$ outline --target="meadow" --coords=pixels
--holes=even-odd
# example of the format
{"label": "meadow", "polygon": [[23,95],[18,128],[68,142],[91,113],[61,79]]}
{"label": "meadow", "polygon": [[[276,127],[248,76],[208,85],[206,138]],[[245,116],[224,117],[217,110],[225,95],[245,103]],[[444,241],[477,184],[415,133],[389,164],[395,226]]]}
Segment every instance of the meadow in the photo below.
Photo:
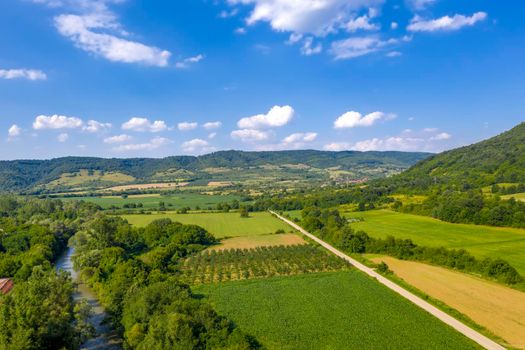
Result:
{"label": "meadow", "polygon": [[506,260],[522,274],[525,274],[525,229],[493,227],[477,225],[448,223],[428,217],[401,213],[385,210],[376,210],[374,211],[343,213],[347,218],[363,218],[365,221],[350,223],[355,230],[363,230],[373,237],[384,238],[390,235],[397,238],[410,239],[416,244],[424,246],[434,246],[458,249],[463,248],[475,256],[480,257],[500,258]]}
{"label": "meadow", "polygon": [[439,300],[467,316],[475,322],[503,339],[511,346],[517,348],[525,348],[525,325],[522,320],[525,313],[525,293],[474,276],[443,268],[417,262],[401,260],[385,256],[366,256],[375,263],[385,262],[394,273],[403,280],[431,297]]}
{"label": "meadow", "polygon": [[81,200],[94,203],[100,206],[104,209],[108,209],[115,206],[121,208],[127,204],[137,204],[141,203],[144,207],[138,209],[153,210],[158,209],[160,202],[164,202],[166,207],[172,209],[180,209],[186,207],[194,208],[198,206],[205,209],[209,207],[215,207],[218,203],[229,202],[236,200],[240,200],[240,197],[235,195],[210,195],[198,193],[180,193],[182,194],[166,195],[158,195],[130,196],[126,198],[118,196],[84,197],[78,197],[62,198],[65,200]]}
{"label": "meadow", "polygon": [[255,336],[267,349],[394,349],[476,349],[476,346],[464,337],[406,300],[355,270],[336,272],[329,272],[201,285],[193,287],[194,292],[204,295],[220,313],[230,318],[245,331]]}
{"label": "meadow", "polygon": [[525,201],[525,193],[515,193],[517,194],[504,195],[500,197],[503,199],[507,199],[514,198],[515,200],[524,201]]}
{"label": "meadow", "polygon": [[166,218],[186,224],[193,224],[201,226],[218,238],[245,236],[254,236],[274,233],[279,230],[283,230],[287,232],[291,231],[290,227],[267,212],[260,212],[250,213],[249,218],[241,218],[238,212],[220,213],[198,213],[178,214],[174,212],[161,213],[148,215],[136,214],[121,216],[134,226],[143,227],[157,219]]}

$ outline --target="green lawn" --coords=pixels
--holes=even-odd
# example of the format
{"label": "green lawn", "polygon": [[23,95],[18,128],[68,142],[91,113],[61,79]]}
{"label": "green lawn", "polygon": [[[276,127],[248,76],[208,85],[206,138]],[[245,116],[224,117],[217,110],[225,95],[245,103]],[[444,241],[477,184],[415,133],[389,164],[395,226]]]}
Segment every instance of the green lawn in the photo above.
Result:
{"label": "green lawn", "polygon": [[353,228],[367,232],[371,237],[384,238],[389,235],[399,238],[412,239],[416,244],[428,246],[441,246],[449,248],[463,248],[478,257],[502,258],[511,263],[521,274],[525,274],[525,230],[521,229],[507,228],[462,224],[454,224],[441,221],[429,217],[406,214],[385,210],[378,210],[374,211],[345,213],[346,217],[363,217],[365,221],[351,224]]}
{"label": "green lawn", "polygon": [[265,212],[250,213],[250,218],[241,218],[238,212],[224,213],[200,213],[178,214],[171,212],[166,213],[147,215],[123,215],[122,217],[128,220],[131,224],[142,227],[154,220],[162,218],[168,218],[186,224],[195,224],[205,228],[217,238],[259,235],[273,233],[281,228],[288,233],[292,228]]}
{"label": "green lawn", "polygon": [[434,349],[476,349],[475,345],[455,331],[403,298],[355,270],[344,272],[318,273],[295,276],[232,282],[194,287],[194,292],[205,295],[218,312],[230,318],[246,332],[253,335],[268,349]]}
{"label": "green lawn", "polygon": [[64,198],[64,200],[82,200],[94,203],[106,209],[112,206],[116,206],[121,207],[126,204],[135,204],[142,203],[144,207],[143,209],[157,209],[159,205],[159,202],[164,202],[168,208],[177,209],[190,206],[193,210],[196,206],[200,206],[203,210],[209,207],[215,207],[217,203],[226,202],[230,202],[236,199],[240,201],[240,197],[233,195],[210,195],[195,193],[184,193],[182,194],[162,196],[157,196],[137,198],[123,198],[119,196],[103,197],[82,197]]}

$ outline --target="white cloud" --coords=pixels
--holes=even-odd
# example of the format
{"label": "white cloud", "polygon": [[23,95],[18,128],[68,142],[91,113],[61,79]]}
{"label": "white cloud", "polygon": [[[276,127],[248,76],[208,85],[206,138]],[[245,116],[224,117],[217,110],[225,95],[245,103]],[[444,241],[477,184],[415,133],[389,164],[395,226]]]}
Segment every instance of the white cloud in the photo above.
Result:
{"label": "white cloud", "polygon": [[132,140],[132,137],[126,134],[122,134],[120,135],[119,135],[108,137],[104,139],[104,143],[111,144],[122,143],[127,142]]}
{"label": "white cloud", "polygon": [[47,80],[47,75],[43,72],[39,70],[29,69],[0,69],[0,79],[25,79],[33,81],[40,80]]}
{"label": "white cloud", "polygon": [[21,135],[22,130],[18,125],[14,124],[8,129],[8,137],[11,138],[15,138]]}
{"label": "white cloud", "polygon": [[284,138],[282,142],[285,144],[303,143],[307,142],[311,142],[315,140],[317,138],[318,134],[313,132],[310,132],[306,133],[294,133]]}
{"label": "white cloud", "polygon": [[318,43],[314,45],[312,36],[307,38],[305,38],[303,42],[303,46],[301,48],[301,53],[306,56],[308,56],[318,54],[322,52],[323,47],[321,43]]}
{"label": "white cloud", "polygon": [[362,56],[379,51],[380,50],[399,43],[399,39],[394,39],[382,40],[375,36],[366,36],[364,37],[353,37],[332,42],[330,53],[334,56],[336,60],[356,58]]}
{"label": "white cloud", "polygon": [[199,153],[204,153],[211,152],[215,150],[215,148],[210,146],[210,145],[207,141],[200,139],[192,139],[192,140],[184,142],[181,146],[184,152],[195,154],[196,153],[201,154]]}
{"label": "white cloud", "polygon": [[368,15],[364,15],[350,20],[346,23],[345,27],[346,31],[351,32],[355,32],[359,30],[369,31],[373,31],[378,30],[381,28],[376,24],[370,23],[371,18],[372,17]]}
{"label": "white cloud", "polygon": [[236,28],[234,31],[234,33],[241,35],[243,35],[247,33],[246,29],[242,27],[238,27],[240,28]]}
{"label": "white cloud", "polygon": [[478,12],[469,17],[458,14],[451,17],[450,16],[446,16],[436,19],[426,20],[419,16],[416,16],[412,19],[410,24],[407,28],[408,31],[417,32],[451,31],[458,30],[466,26],[472,26],[481,21],[485,20],[487,17],[487,13],[483,12]]}
{"label": "white cloud", "polygon": [[429,128],[425,128],[424,127],[423,132],[429,133],[433,133],[438,131],[440,129],[436,128],[430,127]]}
{"label": "white cloud", "polygon": [[269,132],[259,130],[251,129],[243,129],[239,130],[235,130],[231,132],[231,137],[234,139],[240,140],[244,142],[249,142],[262,141],[267,140],[270,136]]}
{"label": "white cloud", "polygon": [[198,127],[198,123],[194,122],[180,122],[182,123],[178,123],[178,129],[181,131],[188,131],[196,129]]}
{"label": "white cloud", "polygon": [[142,151],[150,151],[155,150],[161,147],[172,143],[172,141],[166,138],[160,137],[155,137],[147,143],[137,144],[131,144],[121,145],[112,149],[117,152]]}
{"label": "white cloud", "polygon": [[416,10],[421,10],[432,4],[436,2],[438,0],[407,0],[408,5],[412,8]]}
{"label": "white cloud", "polygon": [[402,53],[398,51],[391,51],[386,54],[386,56],[391,58],[398,57],[402,56]]}
{"label": "white cloud", "polygon": [[453,136],[448,133],[444,132],[442,132],[430,138],[430,140],[434,140],[438,141],[451,139],[452,137]]}
{"label": "white cloud", "polygon": [[398,28],[399,26],[397,22],[392,22],[390,27],[394,30]]}
{"label": "white cloud", "polygon": [[359,127],[368,127],[373,125],[377,122],[383,120],[393,120],[396,116],[392,114],[386,114],[382,112],[377,111],[371,113],[364,116],[360,113],[355,111],[351,111],[345,113],[336,119],[334,123],[334,128],[339,129]]}
{"label": "white cloud", "polygon": [[37,130],[56,129],[74,129],[83,127],[83,122],[81,119],[74,117],[70,117],[58,115],[49,116],[41,115],[36,117],[35,121],[33,123],[33,129]]}
{"label": "white cloud", "polygon": [[87,125],[83,127],[83,130],[87,132],[94,133],[107,131],[112,128],[112,124],[110,123],[103,123],[93,120],[88,120]]}
{"label": "white cloud", "polygon": [[140,132],[159,132],[163,131],[167,129],[167,124],[163,121],[159,120],[152,122],[148,118],[134,117],[128,121],[122,124],[122,130],[130,130]]}
{"label": "white cloud", "polygon": [[324,150],[337,152],[347,150],[351,147],[351,144],[346,142],[334,142],[332,143],[327,144],[324,146]]}
{"label": "white cloud", "polygon": [[200,53],[199,55],[191,57],[184,59],[183,60],[176,63],[176,68],[183,69],[189,68],[192,65],[197,63],[201,61],[206,57]]}
{"label": "white cloud", "polygon": [[211,133],[208,135],[209,140],[210,139],[214,139],[217,135],[217,133],[215,132]]}
{"label": "white cloud", "polygon": [[353,17],[355,12],[383,3],[383,0],[282,0],[226,0],[232,5],[253,5],[253,10],[245,21],[249,25],[253,25],[259,22],[268,22],[274,31],[281,32],[291,32],[304,34],[308,33],[318,36],[323,36],[335,32],[344,27],[347,22]]}
{"label": "white cloud", "polygon": [[240,129],[259,129],[275,127],[280,127],[285,125],[289,123],[293,118],[295,113],[294,109],[290,106],[286,105],[287,106],[273,106],[267,114],[261,114],[253,116],[240,119],[237,124]]}
{"label": "white cloud", "polygon": [[62,133],[57,136],[57,140],[62,143],[67,142],[65,141],[69,140],[69,134],[65,133]]}
{"label": "white cloud", "polygon": [[139,42],[127,39],[131,35],[124,30],[114,14],[106,5],[124,2],[120,0],[66,0],[62,1],[50,0],[36,0],[41,3],[53,4],[57,7],[62,6],[66,7],[71,13],[58,15],[54,19],[55,26],[59,33],[73,42],[75,46],[83,50],[114,62],[137,63],[151,66],[166,67],[168,63],[171,53],[153,46],[149,46]]}
{"label": "white cloud", "polygon": [[222,122],[218,121],[214,121],[216,122],[207,122],[203,124],[203,127],[207,130],[217,129],[221,127],[222,126]]}

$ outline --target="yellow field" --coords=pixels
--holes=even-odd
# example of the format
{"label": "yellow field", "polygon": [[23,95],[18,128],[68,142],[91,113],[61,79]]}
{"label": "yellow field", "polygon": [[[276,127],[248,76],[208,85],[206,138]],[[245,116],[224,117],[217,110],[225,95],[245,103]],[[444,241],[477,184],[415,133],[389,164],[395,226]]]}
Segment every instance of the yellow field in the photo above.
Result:
{"label": "yellow field", "polygon": [[507,199],[514,198],[516,200],[521,201],[525,201],[525,193],[518,193],[514,194],[501,196],[502,199]]}
{"label": "yellow field", "polygon": [[371,260],[377,263],[384,261],[394,273],[405,281],[433,298],[437,299],[464,314],[478,324],[484,327],[507,342],[512,347],[525,349],[525,293],[488,281],[473,276],[439,267],[416,262],[404,261],[389,257],[373,257]]}
{"label": "yellow field", "polygon": [[270,235],[248,236],[230,238],[222,240],[220,245],[214,246],[209,249],[214,250],[241,249],[251,249],[259,247],[276,246],[282,245],[286,246],[295,245],[306,244],[303,238],[295,234],[274,234]]}
{"label": "yellow field", "polygon": [[116,172],[110,172],[102,173],[99,171],[94,171],[90,174],[87,170],[81,170],[76,173],[65,173],[61,175],[59,179],[52,181],[45,186],[52,188],[62,186],[74,187],[72,186],[81,187],[84,185],[88,185],[94,182],[123,183],[135,181],[134,177],[122,173]]}
{"label": "yellow field", "polygon": [[130,190],[155,189],[163,189],[168,188],[183,187],[188,185],[188,183],[187,182],[177,183],[173,183],[169,182],[171,183],[157,183],[141,184],[137,184],[117,186],[106,188],[105,191],[125,191]]}

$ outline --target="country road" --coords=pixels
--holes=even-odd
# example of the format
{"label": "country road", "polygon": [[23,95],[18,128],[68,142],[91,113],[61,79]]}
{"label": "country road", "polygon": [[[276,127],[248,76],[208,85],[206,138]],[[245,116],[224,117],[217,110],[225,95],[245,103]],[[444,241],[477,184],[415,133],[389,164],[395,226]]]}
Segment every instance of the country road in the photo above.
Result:
{"label": "country road", "polygon": [[456,330],[486,349],[495,350],[505,350],[505,348],[492,340],[445,313],[419,297],[403,288],[356,260],[347,255],[305,230],[301,227],[293,222],[272,211],[269,211],[274,215],[292,227],[319,244],[334,254],[347,261],[355,267],[370,276],[374,278],[380,283],[402,296]]}

